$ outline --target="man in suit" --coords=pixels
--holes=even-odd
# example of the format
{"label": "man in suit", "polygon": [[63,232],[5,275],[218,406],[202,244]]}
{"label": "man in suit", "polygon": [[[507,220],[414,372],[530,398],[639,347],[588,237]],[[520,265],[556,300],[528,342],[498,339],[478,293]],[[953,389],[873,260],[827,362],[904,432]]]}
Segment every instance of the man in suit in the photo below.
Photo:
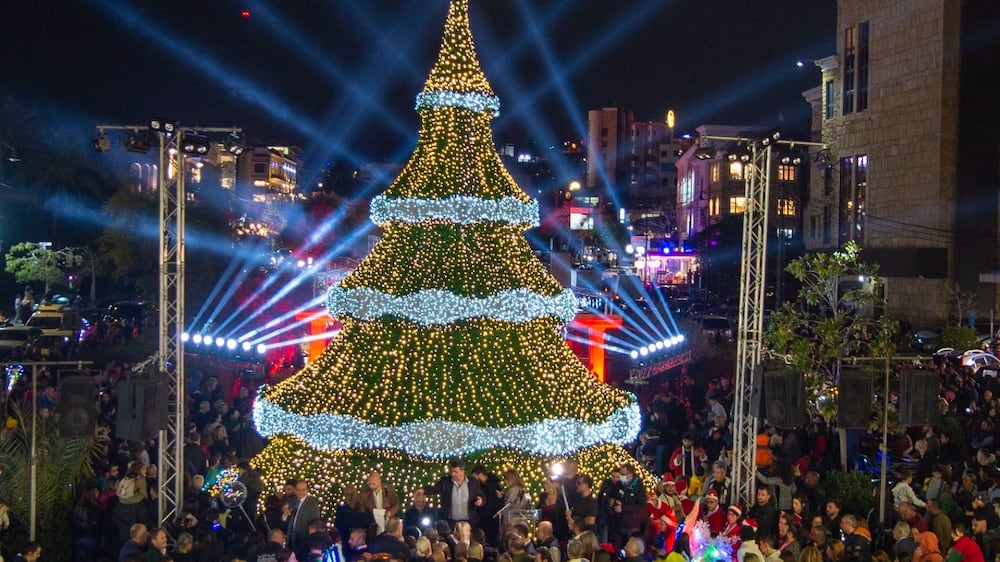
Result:
{"label": "man in suit", "polygon": [[426,494],[439,494],[441,507],[439,514],[442,519],[449,521],[453,527],[456,521],[468,521],[473,527],[477,527],[478,517],[478,510],[484,505],[485,500],[479,480],[467,477],[464,462],[460,460],[452,460],[450,464],[450,476],[443,477],[437,484],[425,487]]}
{"label": "man in suit", "polygon": [[386,521],[385,531],[375,538],[368,547],[368,552],[375,554],[385,553],[404,560],[410,559],[410,550],[403,538],[403,525],[401,520],[397,517],[391,517]]}
{"label": "man in suit", "polygon": [[400,507],[400,502],[397,495],[392,487],[384,484],[378,471],[373,471],[367,478],[368,487],[360,494],[360,510],[367,514],[378,524],[380,531],[385,531],[385,520],[398,514]]}
{"label": "man in suit", "polygon": [[321,517],[320,508],[317,499],[310,495],[307,480],[299,479],[295,485],[295,491],[297,503],[288,528],[289,545],[294,551],[305,542],[309,534],[309,522]]}

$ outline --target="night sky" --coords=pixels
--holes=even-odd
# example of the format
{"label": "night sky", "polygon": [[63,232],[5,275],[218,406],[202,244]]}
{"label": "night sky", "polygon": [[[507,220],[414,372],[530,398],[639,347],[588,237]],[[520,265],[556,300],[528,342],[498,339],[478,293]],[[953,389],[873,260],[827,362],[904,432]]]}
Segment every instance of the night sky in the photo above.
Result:
{"label": "night sky", "polygon": [[[4,35],[0,43],[0,95],[13,95],[87,125],[101,123],[145,123],[150,115],[170,116],[190,125],[245,127],[252,139],[301,145],[307,160],[346,159],[358,163],[371,159],[403,159],[412,147],[418,124],[412,106],[436,55],[447,4],[445,0],[287,0],[276,2],[213,0],[107,0],[9,3],[4,7]],[[471,0],[472,25],[484,69],[501,100],[501,115],[495,122],[498,139],[528,140],[543,144],[585,137],[586,109],[617,105],[631,109],[638,120],[661,120],[667,106],[676,109],[682,131],[707,123],[772,126],[780,122],[802,124],[809,114],[800,92],[818,84],[819,71],[811,62],[835,52],[835,0],[698,1],[632,0]]]}

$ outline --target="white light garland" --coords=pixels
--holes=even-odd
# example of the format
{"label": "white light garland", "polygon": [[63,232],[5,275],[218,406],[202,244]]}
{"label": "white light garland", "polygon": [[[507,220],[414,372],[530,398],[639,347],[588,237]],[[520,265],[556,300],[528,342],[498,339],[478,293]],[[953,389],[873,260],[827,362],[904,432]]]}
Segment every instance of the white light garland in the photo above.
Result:
{"label": "white light garland", "polygon": [[328,450],[387,448],[398,449],[410,454],[433,458],[448,458],[493,448],[510,448],[540,455],[566,455],[590,446],[608,443],[625,444],[635,440],[641,423],[641,414],[634,397],[629,404],[616,410],[603,423],[589,424],[578,419],[558,418],[512,427],[484,427],[441,420],[420,421],[389,427],[373,425],[352,417],[326,413],[303,415],[288,412],[259,395],[254,405],[253,419],[259,433],[266,437],[288,433],[302,439],[311,447]]}
{"label": "white light garland", "polygon": [[424,290],[402,296],[396,296],[369,288],[346,289],[334,285],[328,292],[327,307],[331,316],[347,315],[359,319],[376,319],[387,315],[406,319],[424,325],[443,325],[469,318],[488,318],[515,323],[522,323],[545,317],[554,317],[566,322],[572,321],[578,310],[577,300],[572,291],[567,289],[551,297],[540,295],[523,288],[503,291],[485,298],[473,298],[438,289]]}
{"label": "white light garland", "polygon": [[371,218],[373,222],[380,225],[392,221],[411,223],[420,223],[431,220],[443,220],[456,224],[470,224],[486,221],[503,222],[534,227],[539,225],[539,206],[536,200],[527,201],[514,197],[503,197],[499,199],[487,199],[479,197],[463,195],[455,195],[444,198],[420,198],[388,197],[381,195],[372,199],[370,206]]}
{"label": "white light garland", "polygon": [[475,112],[492,111],[494,116],[499,115],[500,101],[497,96],[491,96],[477,92],[464,92],[435,90],[422,92],[416,96],[415,110],[432,109],[447,107],[454,107],[468,109]]}

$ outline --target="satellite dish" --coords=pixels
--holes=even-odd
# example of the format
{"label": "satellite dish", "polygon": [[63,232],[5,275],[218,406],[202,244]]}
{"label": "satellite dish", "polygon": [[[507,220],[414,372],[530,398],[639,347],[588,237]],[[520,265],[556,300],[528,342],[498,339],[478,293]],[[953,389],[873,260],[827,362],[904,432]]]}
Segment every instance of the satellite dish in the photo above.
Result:
{"label": "satellite dish", "polygon": [[247,498],[248,494],[247,488],[242,482],[234,481],[224,487],[223,491],[219,495],[220,500],[223,505],[228,508],[235,508],[241,506]]}

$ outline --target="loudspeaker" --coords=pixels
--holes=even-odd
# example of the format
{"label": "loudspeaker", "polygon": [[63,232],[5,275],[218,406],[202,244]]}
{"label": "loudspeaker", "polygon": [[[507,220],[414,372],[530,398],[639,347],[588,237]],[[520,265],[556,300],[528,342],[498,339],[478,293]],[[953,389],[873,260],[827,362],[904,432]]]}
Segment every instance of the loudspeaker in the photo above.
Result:
{"label": "loudspeaker", "polygon": [[837,423],[839,428],[846,429],[866,429],[870,427],[873,411],[874,389],[874,382],[872,376],[863,369],[852,367],[841,367],[840,382],[838,386]]}
{"label": "loudspeaker", "polygon": [[92,378],[87,376],[65,377],[60,382],[59,405],[59,427],[61,437],[94,437],[96,419],[96,387]]}
{"label": "loudspeaker", "polygon": [[901,372],[899,400],[899,416],[901,425],[937,425],[940,420],[940,412],[938,408],[940,383],[937,372],[907,367]]}
{"label": "loudspeaker", "polygon": [[153,438],[159,430],[166,428],[167,418],[167,387],[165,381],[156,381],[147,379],[127,380],[119,385],[118,407],[116,429],[116,436],[131,441],[142,441]]}
{"label": "loudspeaker", "polygon": [[783,367],[776,370],[766,370],[763,374],[765,417],[769,424],[779,428],[793,428],[804,425],[808,422],[805,394],[804,379],[802,374],[790,368]]}

